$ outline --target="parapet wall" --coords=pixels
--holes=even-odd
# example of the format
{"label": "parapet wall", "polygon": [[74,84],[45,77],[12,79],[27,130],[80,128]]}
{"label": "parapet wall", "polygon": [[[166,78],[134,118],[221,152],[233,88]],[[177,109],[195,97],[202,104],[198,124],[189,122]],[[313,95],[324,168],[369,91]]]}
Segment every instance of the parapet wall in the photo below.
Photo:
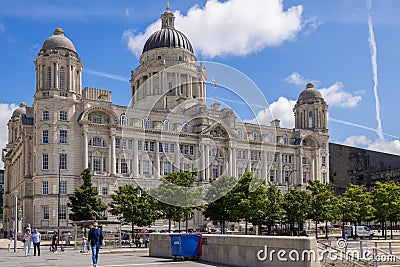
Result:
{"label": "parapet wall", "polygon": [[[202,255],[199,260],[233,266],[246,266],[253,267],[264,266],[273,267],[277,266],[294,267],[320,267],[320,263],[318,260],[317,244],[315,238],[307,237],[291,237],[235,235],[203,235]],[[170,239],[169,234],[150,234],[150,245],[149,256],[158,257],[171,258],[172,256]]]}

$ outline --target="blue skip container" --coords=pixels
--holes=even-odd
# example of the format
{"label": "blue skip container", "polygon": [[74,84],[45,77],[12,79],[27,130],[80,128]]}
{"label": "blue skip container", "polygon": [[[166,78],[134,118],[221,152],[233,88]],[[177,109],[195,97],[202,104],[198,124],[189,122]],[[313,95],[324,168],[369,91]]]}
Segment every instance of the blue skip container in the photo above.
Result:
{"label": "blue skip container", "polygon": [[182,257],[184,258],[195,257],[196,260],[200,255],[201,257],[201,243],[202,239],[201,234],[172,234],[170,235],[172,255],[175,261],[176,259],[177,261],[177,257]]}

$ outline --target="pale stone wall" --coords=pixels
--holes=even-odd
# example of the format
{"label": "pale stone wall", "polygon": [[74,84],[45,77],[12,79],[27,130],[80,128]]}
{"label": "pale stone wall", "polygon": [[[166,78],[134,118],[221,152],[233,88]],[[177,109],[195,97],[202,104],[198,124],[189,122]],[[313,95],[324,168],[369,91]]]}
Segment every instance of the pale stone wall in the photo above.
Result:
{"label": "pale stone wall", "polygon": [[[203,235],[202,255],[200,259],[205,261],[233,266],[242,266],[257,267],[261,266],[278,267],[282,266],[289,267],[319,267],[317,244],[315,239],[310,237],[287,237],[265,236],[227,235]],[[149,256],[156,257],[171,258],[172,256],[170,237],[169,234],[150,234],[150,245]],[[308,252],[316,255],[315,262],[313,256],[308,261]],[[280,254],[282,260],[278,260],[278,251],[286,251]],[[267,257],[264,261],[265,252],[260,253],[259,250],[267,251]],[[290,260],[290,255],[292,259],[296,259],[298,253],[299,257],[298,261]],[[273,261],[269,261],[271,255]],[[302,260],[303,254],[306,260]]]}

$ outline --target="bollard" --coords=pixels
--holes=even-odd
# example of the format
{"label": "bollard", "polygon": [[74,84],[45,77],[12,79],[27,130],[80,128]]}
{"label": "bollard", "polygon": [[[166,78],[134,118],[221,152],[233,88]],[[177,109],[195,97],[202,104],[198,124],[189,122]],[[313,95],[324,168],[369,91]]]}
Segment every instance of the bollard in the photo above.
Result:
{"label": "bollard", "polygon": [[363,243],[364,242],[360,241],[360,248],[359,257],[362,258],[364,254],[363,253]]}
{"label": "bollard", "polygon": [[389,254],[392,255],[393,254],[392,251],[392,244],[393,243],[389,242]]}
{"label": "bollard", "polygon": [[10,243],[8,243],[8,251],[10,254]]}

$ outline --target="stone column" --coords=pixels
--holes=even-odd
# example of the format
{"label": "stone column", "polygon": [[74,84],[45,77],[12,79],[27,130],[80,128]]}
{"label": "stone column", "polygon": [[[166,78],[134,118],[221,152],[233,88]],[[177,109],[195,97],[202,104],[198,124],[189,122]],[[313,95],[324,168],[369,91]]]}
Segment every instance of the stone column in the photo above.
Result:
{"label": "stone column", "polygon": [[179,141],[178,141],[176,142],[175,143],[175,152],[174,150],[175,158],[175,163],[174,163],[176,167],[177,170],[175,171],[179,171],[180,169],[180,154],[181,156],[179,146]]}
{"label": "stone column", "polygon": [[265,178],[267,182],[269,181],[268,172],[268,163],[267,159],[268,160],[267,156],[268,156],[266,151],[262,151],[262,177],[264,180]]}
{"label": "stone column", "polygon": [[110,130],[111,138],[111,174],[114,175],[116,174],[116,156],[115,139],[116,130],[115,128],[111,128]]}
{"label": "stone column", "polygon": [[248,159],[247,164],[246,172],[247,170],[247,172],[251,172],[252,171],[251,168],[251,152],[250,147],[247,151],[247,161]]}
{"label": "stone column", "polygon": [[138,140],[136,139],[134,139],[133,144],[134,145],[133,150],[133,169],[132,171],[133,177],[138,177],[139,164],[138,157]]}
{"label": "stone column", "polygon": [[88,126],[85,125],[83,128],[84,138],[84,169],[88,168]]}
{"label": "stone column", "polygon": [[159,141],[156,141],[155,144],[155,150],[156,154],[155,161],[156,173],[155,178],[159,178],[160,176],[160,171],[161,173],[160,167],[160,163],[159,146]]}
{"label": "stone column", "polygon": [[237,150],[234,146],[232,149],[232,175],[233,177],[237,177]]}
{"label": "stone column", "polygon": [[229,144],[228,153],[228,165],[227,176],[230,177],[232,176],[233,161],[232,152],[231,143]]}
{"label": "stone column", "polygon": [[209,150],[209,145],[207,144],[205,144],[205,170],[204,168],[205,172],[205,179],[208,180],[209,180],[210,174],[210,167]]}
{"label": "stone column", "polygon": [[54,88],[59,88],[59,78],[58,80],[59,74],[58,76],[59,70],[59,65],[58,63],[54,63]]}

